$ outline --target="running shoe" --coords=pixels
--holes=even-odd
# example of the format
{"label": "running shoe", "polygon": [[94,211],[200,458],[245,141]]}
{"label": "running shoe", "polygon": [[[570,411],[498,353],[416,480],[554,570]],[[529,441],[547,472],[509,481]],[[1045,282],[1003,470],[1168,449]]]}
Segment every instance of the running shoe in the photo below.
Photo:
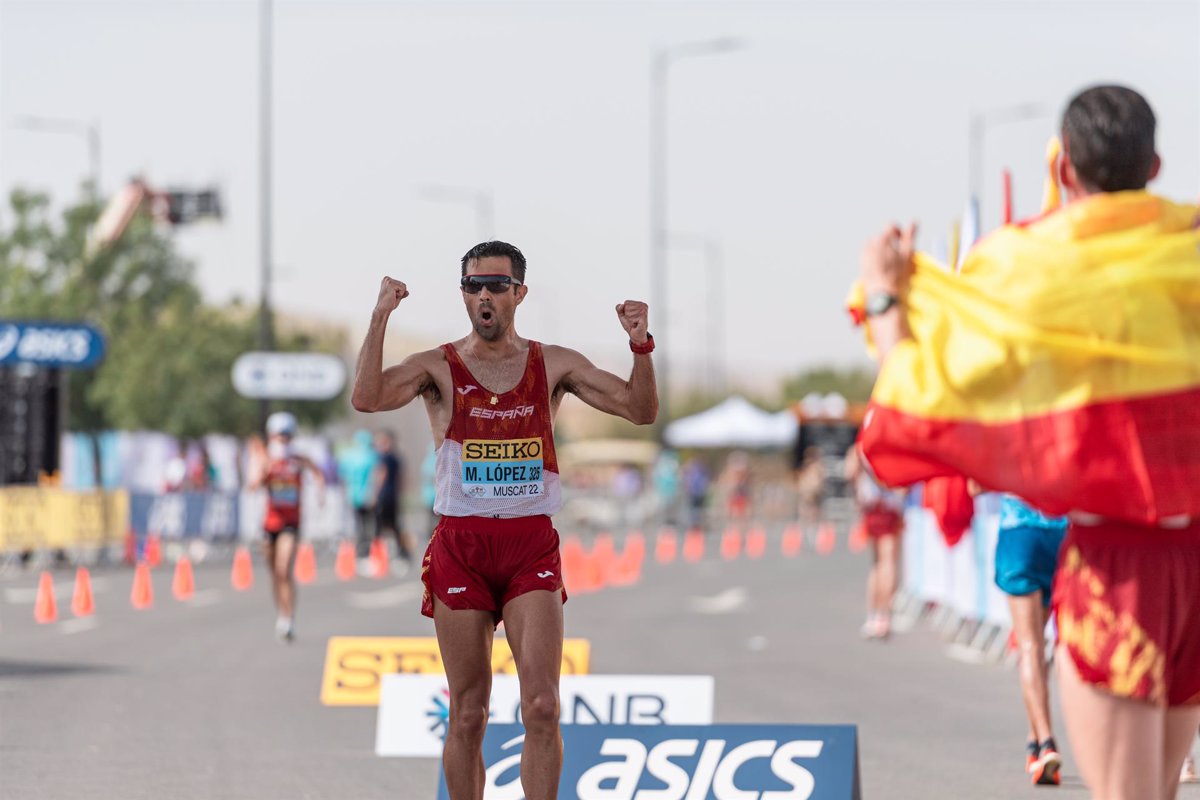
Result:
{"label": "running shoe", "polygon": [[1031,775],[1038,760],[1038,745],[1036,741],[1031,740],[1026,743],[1026,762],[1025,766],[1027,774]]}
{"label": "running shoe", "polygon": [[1200,782],[1200,775],[1197,774],[1195,759],[1190,754],[1185,760],[1182,767],[1180,777],[1180,783],[1195,783]]}
{"label": "running shoe", "polygon": [[294,628],[292,620],[284,617],[279,617],[276,622],[275,627],[275,635],[277,640],[284,643],[290,643],[294,638]]}
{"label": "running shoe", "polygon": [[1048,739],[1039,746],[1038,757],[1030,769],[1031,781],[1033,785],[1051,785],[1056,786],[1060,785],[1061,779],[1060,773],[1062,762],[1061,757],[1057,751],[1053,739]]}

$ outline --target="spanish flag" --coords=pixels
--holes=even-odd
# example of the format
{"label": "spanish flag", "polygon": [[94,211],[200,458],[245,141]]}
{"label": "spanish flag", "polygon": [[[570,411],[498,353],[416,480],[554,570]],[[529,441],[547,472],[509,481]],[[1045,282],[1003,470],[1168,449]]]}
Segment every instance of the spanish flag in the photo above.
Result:
{"label": "spanish flag", "polygon": [[1081,512],[1142,524],[1158,524],[1183,515],[1200,516],[1200,239],[1196,207],[1179,205],[1140,191],[1090,196],[1030,222],[1001,228],[971,249],[958,276],[919,253],[906,301],[912,338],[897,345],[883,364],[859,441],[876,476],[889,485],[904,485],[941,476],[966,475],[991,490],[1012,492],[1052,515]]}

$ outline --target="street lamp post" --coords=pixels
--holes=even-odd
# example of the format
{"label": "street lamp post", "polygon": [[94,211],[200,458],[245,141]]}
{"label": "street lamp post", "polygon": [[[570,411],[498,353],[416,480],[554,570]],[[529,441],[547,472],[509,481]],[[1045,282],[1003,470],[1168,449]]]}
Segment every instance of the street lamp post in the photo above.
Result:
{"label": "street lamp post", "polygon": [[968,198],[978,202],[981,197],[984,181],[983,170],[983,158],[986,132],[989,127],[1031,120],[1043,116],[1046,112],[1046,107],[1038,103],[1024,103],[982,111],[972,111],[969,116],[968,147]]}
{"label": "street lamp post", "polygon": [[73,119],[38,117],[40,116],[23,116],[12,119],[11,127],[31,131],[75,135],[85,138],[88,146],[89,164],[89,178],[93,198],[101,196],[100,181],[101,140],[99,122]]}
{"label": "street lamp post", "polygon": [[702,252],[705,261],[708,341],[706,345],[707,376],[709,389],[716,395],[724,394],[726,386],[724,312],[724,283],[723,252],[720,243],[712,237],[694,235],[672,234],[669,239],[673,245],[697,249]]}
{"label": "street lamp post", "polygon": [[477,235],[480,242],[488,241],[495,235],[494,224],[494,200],[491,190],[433,184],[421,186],[420,193],[422,198],[430,201],[451,203],[469,206],[473,209],[476,220]]}
{"label": "street lamp post", "polygon": [[650,112],[649,116],[650,176],[649,196],[650,235],[649,240],[651,284],[650,306],[654,321],[651,325],[661,331],[662,342],[656,362],[659,390],[659,413],[656,425],[658,438],[661,442],[669,414],[669,320],[666,284],[668,236],[668,145],[667,124],[669,68],[674,62],[685,58],[723,54],[743,47],[738,39],[721,38],[660,48],[653,50],[650,73]]}
{"label": "street lamp post", "polygon": [[[272,213],[272,122],[273,86],[272,65],[273,25],[272,0],[260,0],[260,39],[259,150],[260,183],[259,192],[260,300],[258,335],[258,348],[267,353],[274,349],[273,316],[271,303],[273,218]],[[262,398],[259,405],[260,431],[264,431],[270,410],[270,401]]]}

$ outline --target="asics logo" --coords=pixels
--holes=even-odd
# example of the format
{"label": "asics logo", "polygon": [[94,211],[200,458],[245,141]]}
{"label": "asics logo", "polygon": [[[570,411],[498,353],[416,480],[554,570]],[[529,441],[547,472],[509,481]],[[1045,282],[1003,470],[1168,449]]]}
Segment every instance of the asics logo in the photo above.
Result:
{"label": "asics logo", "polygon": [[467,386],[457,388],[457,392],[461,395],[465,396],[478,387],[474,385],[465,385]]}
{"label": "asics logo", "polygon": [[542,578],[547,578],[552,576],[555,574],[551,571],[541,572],[537,573],[537,577]]}

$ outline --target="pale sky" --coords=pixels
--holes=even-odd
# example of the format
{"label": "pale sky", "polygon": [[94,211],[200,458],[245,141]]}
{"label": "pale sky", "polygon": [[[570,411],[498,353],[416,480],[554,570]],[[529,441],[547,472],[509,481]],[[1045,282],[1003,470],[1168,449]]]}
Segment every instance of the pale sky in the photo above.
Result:
{"label": "pale sky", "polygon": [[[654,47],[736,35],[744,50],[675,62],[670,74],[670,218],[673,231],[718,239],[725,253],[726,358],[733,375],[761,386],[807,365],[864,361],[862,346],[841,308],[863,238],[891,219],[919,219],[929,248],[964,209],[969,112],[1032,102],[1045,104],[1043,118],[989,129],[985,152],[984,226],[998,222],[1001,168],[1013,169],[1018,215],[1037,212],[1045,145],[1070,94],[1090,84],[1121,81],[1145,93],[1158,115],[1164,170],[1154,188],[1178,200],[1196,197],[1200,172],[1200,4],[1193,2],[890,2],[886,3],[638,2],[277,2],[275,6],[275,301],[282,310],[325,316],[362,330],[385,272],[409,283],[412,294],[393,318],[391,329],[435,343],[468,331],[457,287],[458,257],[478,239],[472,209],[421,198],[420,186],[435,183],[491,190],[495,201],[496,236],[522,247],[529,260],[530,295],[517,316],[522,335],[576,347],[611,369],[627,370],[629,355],[612,306],[627,298],[648,299],[648,107],[650,54]],[[15,129],[10,120],[25,115],[95,119],[102,125],[102,187],[110,193],[135,173],[157,186],[219,184],[228,210],[225,221],[176,233],[208,298],[258,297],[257,2],[0,0],[0,186],[48,189],[58,201],[74,195],[89,166],[83,139]],[[660,347],[669,346],[676,377],[699,374],[708,343],[703,264],[697,251],[672,253],[669,331],[649,323]]]}

